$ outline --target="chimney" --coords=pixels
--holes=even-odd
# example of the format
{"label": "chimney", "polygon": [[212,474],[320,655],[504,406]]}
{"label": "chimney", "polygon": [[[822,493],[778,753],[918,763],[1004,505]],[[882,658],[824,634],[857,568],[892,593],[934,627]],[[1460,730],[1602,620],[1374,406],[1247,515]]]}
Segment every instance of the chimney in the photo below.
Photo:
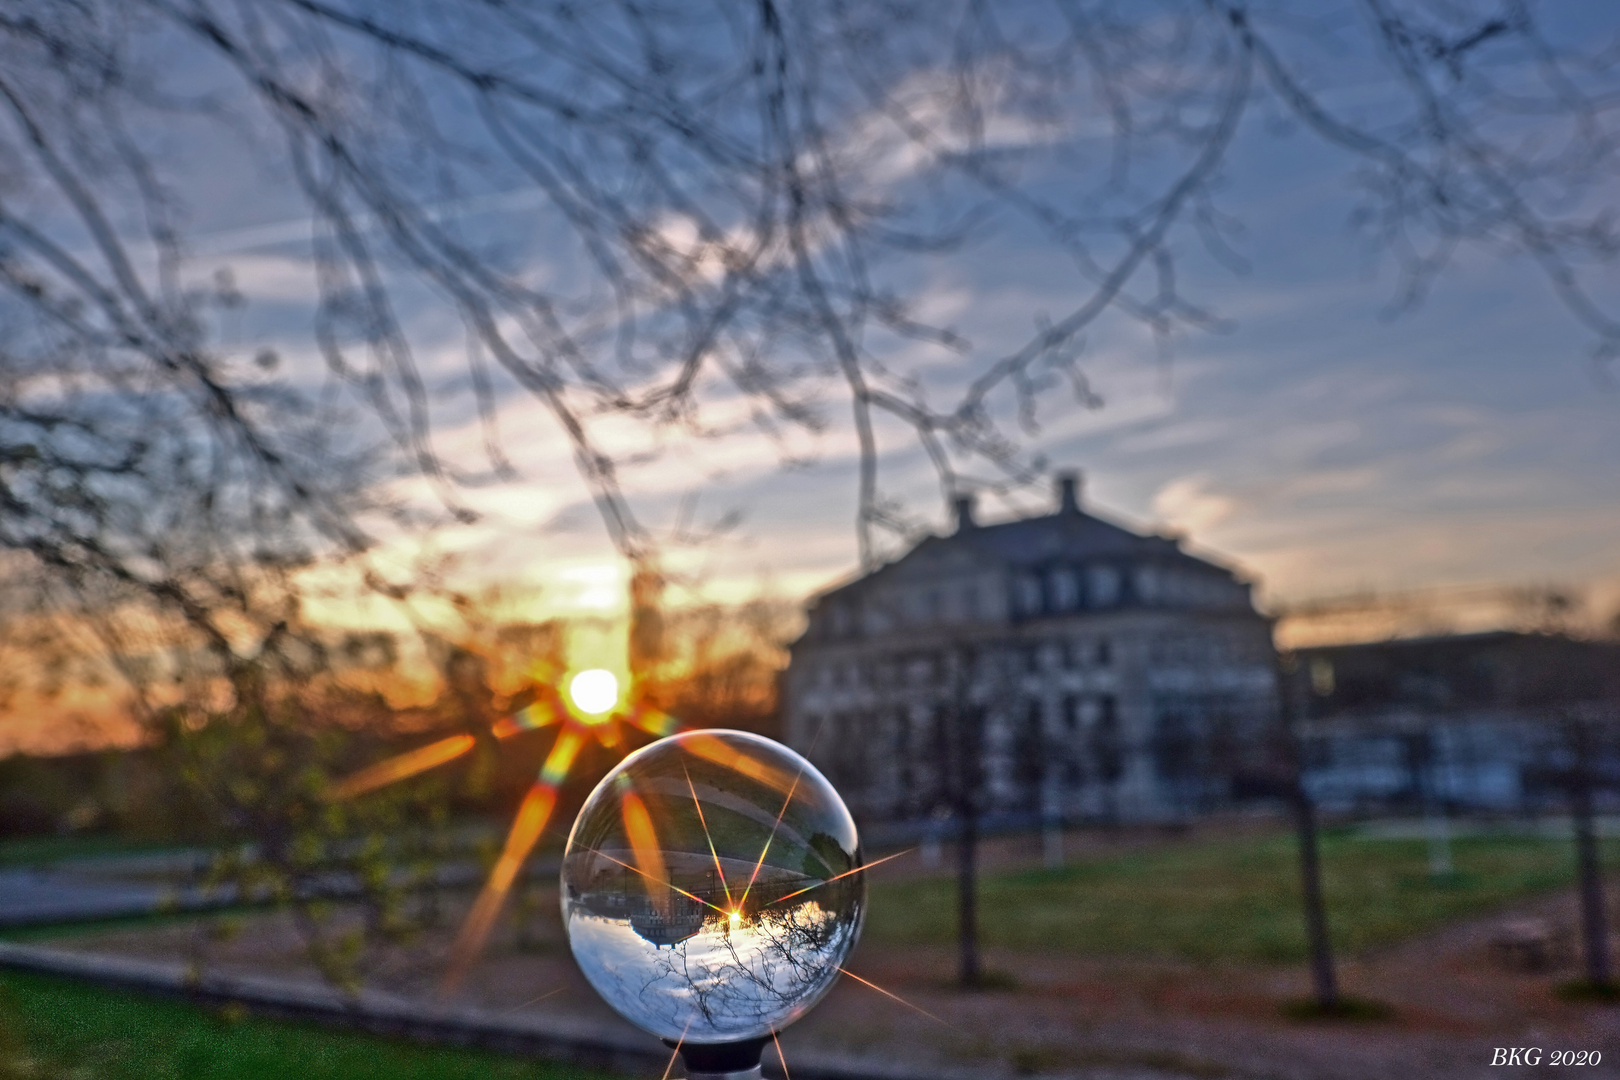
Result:
{"label": "chimney", "polygon": [[954,503],[958,534],[975,528],[976,524],[974,520],[974,496],[970,494],[965,494],[956,496]]}
{"label": "chimney", "polygon": [[1082,481],[1081,473],[1077,470],[1069,470],[1056,474],[1057,493],[1059,505],[1058,514],[1074,514],[1080,512],[1080,489]]}

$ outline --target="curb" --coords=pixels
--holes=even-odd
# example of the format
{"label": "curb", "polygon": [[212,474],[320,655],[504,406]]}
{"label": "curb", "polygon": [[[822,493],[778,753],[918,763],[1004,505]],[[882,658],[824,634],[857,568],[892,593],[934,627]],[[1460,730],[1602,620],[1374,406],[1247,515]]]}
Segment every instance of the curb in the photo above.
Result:
{"label": "curb", "polygon": [[[205,974],[199,979],[189,977],[184,965],[77,952],[44,946],[0,942],[0,968],[75,979],[115,988],[163,995],[211,1005],[237,1004],[255,1015],[313,1022],[424,1043],[469,1046],[629,1074],[662,1075],[670,1055],[652,1039],[604,1027],[561,1019],[507,1018],[484,1009],[438,1005],[367,989],[350,996],[320,984],[264,977]],[[798,1053],[790,1065],[792,1076],[801,1080],[980,1080],[986,1071],[965,1069],[922,1071],[893,1064],[835,1056]],[[766,1074],[773,1077],[780,1073],[767,1054]]]}

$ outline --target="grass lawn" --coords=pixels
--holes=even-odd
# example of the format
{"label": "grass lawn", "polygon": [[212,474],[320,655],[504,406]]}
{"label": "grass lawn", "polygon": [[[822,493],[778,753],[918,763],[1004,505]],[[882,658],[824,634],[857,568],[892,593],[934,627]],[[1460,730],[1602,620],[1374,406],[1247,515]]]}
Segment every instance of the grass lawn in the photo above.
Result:
{"label": "grass lawn", "polygon": [[607,1074],[479,1051],[416,1045],[315,1026],[244,1017],[229,1020],[218,1010],[30,974],[0,971],[0,1078],[72,1077],[84,1080],[413,1080],[614,1080]]}
{"label": "grass lawn", "polygon": [[0,868],[25,867],[41,867],[75,859],[134,854],[146,854],[182,850],[184,845],[166,841],[129,839],[113,835],[95,834],[67,834],[14,837],[0,840]]}
{"label": "grass lawn", "polygon": [[[984,876],[980,884],[980,928],[985,944],[1028,950],[1061,950],[1094,955],[1151,956],[1206,961],[1295,962],[1305,957],[1296,844],[1287,835],[1177,844],[1144,851],[1079,860],[1064,868]],[[1429,876],[1425,841],[1364,837],[1348,830],[1325,832],[1321,846],[1328,919],[1337,948],[1352,951],[1388,943],[1540,892],[1573,884],[1574,846],[1568,841],[1513,835],[1458,837],[1453,842],[1454,876],[1438,882]],[[955,940],[955,879],[873,883],[865,938],[888,944],[947,944]],[[1604,859],[1613,866],[1620,844],[1606,843]]]}

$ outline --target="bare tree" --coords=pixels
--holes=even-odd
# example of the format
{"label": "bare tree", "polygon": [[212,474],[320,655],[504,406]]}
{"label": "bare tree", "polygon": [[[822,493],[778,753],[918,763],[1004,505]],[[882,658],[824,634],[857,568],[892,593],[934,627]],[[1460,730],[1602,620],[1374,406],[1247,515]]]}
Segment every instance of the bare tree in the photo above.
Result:
{"label": "bare tree", "polygon": [[[880,530],[909,523],[879,479],[895,431],[909,431],[935,463],[944,490],[1022,481],[1040,466],[1020,448],[1054,379],[1094,404],[1080,364],[1084,334],[1105,317],[1132,319],[1161,340],[1220,321],[1180,292],[1177,263],[1184,235],[1237,262],[1216,194],[1244,124],[1281,117],[1342,152],[1357,171],[1359,221],[1404,270],[1397,305],[1417,302],[1458,251],[1472,244],[1527,256],[1606,357],[1620,344],[1620,325],[1589,288],[1592,272],[1614,257],[1615,71],[1604,40],[1556,44],[1527,3],[1369,0],[1309,19],[1228,1],[1117,6],[1074,2],[807,4],[762,0],[686,5],[426,2],[380,8],[337,0],[81,0],[66,4],[10,0],[0,7],[0,140],[7,166],[0,202],[0,277],[9,317],[30,323],[6,364],[28,376],[28,409],[61,391],[41,373],[67,362],[112,393],[145,386],[253,461],[262,481],[304,498],[311,523],[340,543],[360,540],[251,408],[233,357],[204,314],[226,289],[200,289],[188,272],[189,163],[172,132],[209,116],[265,145],[269,197],[295,197],[311,227],[304,256],[318,294],[312,336],[333,380],[366,404],[453,507],[453,481],[474,466],[442,458],[432,438],[445,380],[422,365],[426,331],[405,315],[428,297],[467,328],[461,383],[489,427],[489,467],[507,469],[493,424],[503,386],[517,385],[541,401],[570,443],[620,549],[644,558],[651,543],[619,488],[621,464],[597,433],[605,416],[713,431],[708,405],[741,397],[767,432],[821,428],[835,395],[848,407],[860,448],[858,527],[866,560],[881,556]],[[917,314],[919,267],[1021,219],[1072,262],[1072,301],[1021,336],[973,343]],[[517,206],[555,274],[467,221],[472,204]],[[1323,73],[1350,66],[1378,92],[1354,112],[1339,109]],[[897,340],[916,342],[921,360],[909,368],[892,357]],[[1112,145],[1102,156],[1075,149],[1099,134]],[[120,445],[97,467],[118,468],[130,448]],[[949,356],[949,379],[929,381]]]}
{"label": "bare tree", "polygon": [[[625,497],[619,475],[634,456],[605,434],[611,426],[724,434],[737,404],[792,457],[793,433],[823,431],[835,406],[846,411],[859,448],[857,529],[867,565],[913,520],[884,486],[881,467],[904,438],[926,452],[945,495],[1031,480],[1042,464],[1026,445],[1057,386],[1096,406],[1083,366],[1085,337],[1107,319],[1131,322],[1161,343],[1221,321],[1182,292],[1180,252],[1193,240],[1230,265],[1240,263],[1220,189],[1244,126],[1281,118],[1346,155],[1366,236],[1402,268],[1397,307],[1414,302],[1470,246],[1527,257],[1605,359],[1620,349],[1620,323],[1591,285],[1620,249],[1612,227],[1620,73],[1608,41],[1557,42],[1520,0],[1367,0],[1312,19],[1229,0],[1113,5],[1072,0],[834,3],[726,0],[697,4],[297,0],[0,0],[0,543],[86,612],[138,600],[200,634],[241,696],[295,630],[296,568],[314,559],[360,557],[371,543],[364,494],[333,461],[369,448],[334,441],[343,408],[359,410],[460,517],[460,482],[511,474],[495,419],[513,387],[540,403],[567,441],[615,544],[645,572],[656,572],[656,545]],[[253,198],[308,225],[294,262],[315,295],[293,349],[227,326],[257,290],[203,255],[197,211],[219,201],[212,164],[250,154]],[[928,320],[921,303],[928,259],[957,256],[1001,227],[1034,233],[1073,268],[1064,307],[980,342]],[[479,415],[487,437],[483,464],[442,452],[434,435],[459,412]],[[1374,92],[1342,109],[1326,75],[1346,69]],[[443,350],[445,320],[465,330],[452,374],[424,359]],[[479,225],[476,209],[505,209],[499,229]]]}

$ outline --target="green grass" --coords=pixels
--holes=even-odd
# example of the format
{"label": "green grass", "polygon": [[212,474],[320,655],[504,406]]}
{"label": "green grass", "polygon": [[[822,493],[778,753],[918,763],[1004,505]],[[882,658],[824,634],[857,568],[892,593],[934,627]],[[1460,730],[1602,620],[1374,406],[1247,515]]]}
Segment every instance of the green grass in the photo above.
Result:
{"label": "green grass", "polygon": [[[1297,849],[1291,835],[1213,841],[1193,841],[1133,853],[1091,858],[1058,870],[986,875],[980,883],[980,927],[985,944],[1023,950],[1219,961],[1296,962],[1307,955],[1301,916]],[[1397,941],[1461,918],[1481,914],[1516,900],[1573,883],[1574,850],[1568,841],[1509,835],[1457,838],[1453,843],[1454,876],[1440,881],[1430,878],[1426,842],[1364,837],[1341,830],[1324,833],[1321,845],[1327,915],[1336,947],[1352,952]],[[865,937],[881,943],[942,945],[955,941],[955,882],[951,878],[873,884]],[[1604,852],[1611,866],[1620,844],[1609,843]]]}
{"label": "green grass", "polygon": [[74,859],[133,854],[145,854],[181,850],[182,845],[166,841],[131,839],[106,834],[64,834],[16,837],[0,840],[0,868],[47,866]]}
{"label": "green grass", "polygon": [[7,972],[0,975],[0,1078],[76,1077],[89,1080],[447,1080],[613,1080],[607,1074],[480,1051],[416,1045],[315,1026],[231,1015],[228,1011],[109,990],[44,976]]}

